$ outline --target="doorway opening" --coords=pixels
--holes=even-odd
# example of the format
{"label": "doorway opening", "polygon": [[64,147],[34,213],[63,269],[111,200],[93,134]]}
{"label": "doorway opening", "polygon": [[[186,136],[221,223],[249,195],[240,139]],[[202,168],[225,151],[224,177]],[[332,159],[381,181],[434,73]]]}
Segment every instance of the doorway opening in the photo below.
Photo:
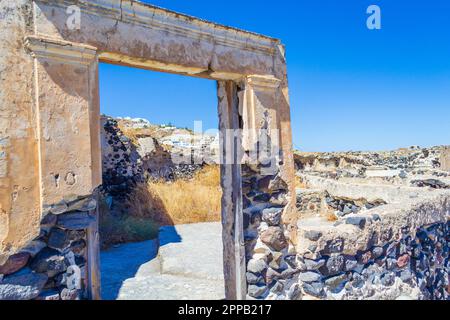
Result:
{"label": "doorway opening", "polygon": [[100,194],[99,225],[101,249],[102,299],[225,299],[224,284],[221,209],[222,190],[220,185],[219,142],[216,85],[214,81],[102,63],[99,68],[100,90],[102,171],[103,182]]}

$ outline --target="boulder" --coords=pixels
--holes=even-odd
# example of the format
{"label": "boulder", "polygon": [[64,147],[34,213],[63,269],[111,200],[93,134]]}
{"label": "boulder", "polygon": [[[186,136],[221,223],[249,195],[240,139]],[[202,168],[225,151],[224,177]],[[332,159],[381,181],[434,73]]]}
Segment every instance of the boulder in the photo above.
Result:
{"label": "boulder", "polygon": [[263,272],[267,267],[267,265],[265,261],[261,259],[250,259],[247,265],[247,271],[251,272],[255,274],[259,274]]}
{"label": "boulder", "polygon": [[50,232],[49,238],[48,241],[48,246],[51,248],[59,250],[63,250],[64,248],[68,247],[70,243],[68,235],[64,230],[57,228],[52,228]]}
{"label": "boulder", "polygon": [[65,272],[67,268],[67,264],[65,260],[65,257],[60,255],[60,254],[57,250],[53,249],[47,247],[41,251],[38,255],[35,256],[31,262],[30,267],[35,271],[39,273],[46,273],[49,278],[53,277],[60,273]]}
{"label": "boulder", "polygon": [[69,213],[62,215],[58,216],[57,226],[65,229],[72,230],[79,230],[88,228],[90,224],[94,221],[95,221],[95,218],[91,216],[86,212],[71,212],[73,213]]}
{"label": "boulder", "polygon": [[299,280],[306,283],[310,283],[320,281],[321,277],[321,275],[320,274],[315,272],[308,271],[306,272],[301,272],[299,275]]}
{"label": "boulder", "polygon": [[252,284],[248,286],[248,295],[254,298],[259,298],[263,296],[264,296],[268,289],[267,286],[263,285],[256,285]]}
{"label": "boulder", "polygon": [[321,268],[321,267],[325,265],[325,259],[314,260],[308,259],[304,259],[304,263],[306,267],[306,269],[310,271],[313,270],[317,270]]}
{"label": "boulder", "polygon": [[341,274],[327,279],[325,281],[325,285],[333,292],[339,292],[342,288],[343,290],[344,286],[348,279],[346,275],[345,274]]}
{"label": "boulder", "polygon": [[0,274],[7,275],[11,274],[16,272],[22,268],[26,265],[30,257],[30,254],[26,252],[20,252],[9,257],[7,261],[2,265],[0,267]]}
{"label": "boulder", "polygon": [[96,209],[97,204],[96,200],[90,197],[86,197],[86,198],[78,200],[76,200],[68,204],[67,212],[78,211],[91,211]]}
{"label": "boulder", "polygon": [[262,242],[271,248],[277,251],[280,251],[284,249],[288,246],[288,243],[285,237],[281,228],[277,227],[271,226],[261,233],[260,238]]}
{"label": "boulder", "polygon": [[284,208],[278,207],[273,207],[269,208],[263,209],[262,213],[262,217],[263,221],[267,223],[270,226],[277,226],[279,225],[281,221],[281,217],[283,209]]}
{"label": "boulder", "polygon": [[304,293],[318,298],[323,298],[324,296],[324,285],[320,282],[315,282],[313,283],[303,283],[302,286]]}
{"label": "boulder", "polygon": [[326,276],[332,276],[337,274],[344,270],[345,262],[345,258],[341,255],[336,254],[332,254],[326,262],[324,266],[320,268],[321,273]]}
{"label": "boulder", "polygon": [[40,293],[48,279],[45,274],[39,274],[29,271],[18,274],[5,277],[0,283],[0,300],[30,300],[36,298]]}

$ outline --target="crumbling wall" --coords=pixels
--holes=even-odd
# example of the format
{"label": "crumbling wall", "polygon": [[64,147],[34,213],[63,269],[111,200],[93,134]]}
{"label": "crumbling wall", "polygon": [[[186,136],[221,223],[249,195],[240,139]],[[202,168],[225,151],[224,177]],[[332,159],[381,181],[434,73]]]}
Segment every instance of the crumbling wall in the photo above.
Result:
{"label": "crumbling wall", "polygon": [[101,117],[101,135],[102,157],[102,186],[104,190],[113,195],[123,195],[128,193],[136,183],[145,181],[142,168],[141,158],[130,138],[122,133],[115,119],[108,117]]}
{"label": "crumbling wall", "polygon": [[40,228],[40,234],[27,245],[8,258],[4,264],[0,265],[0,300],[74,300],[85,299],[89,297],[88,286],[87,261],[88,257],[87,244],[88,239],[87,230],[95,220],[96,200],[91,197],[75,197],[69,197],[57,204],[52,206],[44,213]]}
{"label": "crumbling wall", "polygon": [[294,276],[296,285],[303,298],[332,299],[422,299],[445,300],[449,297],[449,277],[450,203],[450,193],[439,192],[408,203],[386,205],[370,210],[366,214],[354,215],[336,223],[316,223],[307,220],[299,222],[299,243],[295,260],[298,273]]}
{"label": "crumbling wall", "polygon": [[[101,121],[102,170],[103,181],[102,186],[103,190],[113,195],[125,195],[129,193],[137,183],[144,183],[150,179],[157,181],[161,180],[168,181],[172,181],[178,179],[188,179],[193,178],[194,174],[204,167],[204,163],[195,164],[191,163],[174,163],[173,160],[177,152],[185,152],[192,153],[191,148],[187,147],[183,150],[176,149],[170,150],[163,148],[160,144],[159,139],[151,135],[146,134],[134,133],[134,137],[128,137],[126,133],[122,131],[117,119],[107,116],[102,116]],[[154,136],[158,135],[155,131]]]}
{"label": "crumbling wall", "polygon": [[441,167],[442,170],[450,171],[450,147],[447,147],[442,151],[440,159]]}
{"label": "crumbling wall", "polygon": [[440,165],[440,159],[445,150],[443,147],[438,146],[430,148],[420,148],[400,149],[392,151],[370,152],[301,152],[297,151],[294,155],[296,170],[308,172],[314,171],[317,172],[331,172],[341,170],[352,172],[363,175],[365,170],[372,167],[395,170],[408,170],[416,168],[429,169],[439,169]]}

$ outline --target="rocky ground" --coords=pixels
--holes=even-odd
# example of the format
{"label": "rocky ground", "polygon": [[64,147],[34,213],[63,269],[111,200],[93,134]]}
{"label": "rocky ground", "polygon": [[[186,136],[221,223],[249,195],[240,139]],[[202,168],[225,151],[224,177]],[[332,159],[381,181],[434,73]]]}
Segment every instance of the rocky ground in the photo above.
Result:
{"label": "rocky ground", "polygon": [[375,299],[448,300],[450,296],[448,259],[449,254],[450,175],[446,160],[448,151],[445,147],[413,148],[384,152],[295,153],[295,160],[299,183],[296,194],[298,212],[296,258],[295,268],[300,271],[295,277],[304,299]]}
{"label": "rocky ground", "polygon": [[[300,182],[297,189],[297,206],[302,217],[308,217],[315,213],[319,213],[331,219],[334,215],[336,219],[368,210],[391,202],[404,201],[397,197],[388,201],[382,197],[382,187],[410,188],[417,187],[424,191],[450,188],[450,172],[443,169],[441,164],[443,156],[447,149],[443,146],[439,146],[428,148],[421,148],[417,146],[390,151],[374,152],[337,152],[317,153],[295,152],[294,156],[297,174]],[[343,196],[341,191],[350,185],[362,187],[366,192],[359,192],[358,197]]]}
{"label": "rocky ground", "polygon": [[197,299],[201,300],[214,299],[223,299],[225,295],[224,291],[222,253],[221,228],[221,223],[198,223],[200,224],[181,225],[161,228],[158,240],[136,243],[124,244],[103,252],[101,256],[102,294],[103,299],[112,300],[162,300],[171,299],[180,300]]}

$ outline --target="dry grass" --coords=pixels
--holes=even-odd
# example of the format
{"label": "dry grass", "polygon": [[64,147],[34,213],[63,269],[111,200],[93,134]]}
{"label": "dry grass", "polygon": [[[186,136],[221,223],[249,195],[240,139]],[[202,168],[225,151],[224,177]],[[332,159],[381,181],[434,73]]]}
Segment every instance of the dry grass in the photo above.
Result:
{"label": "dry grass", "polygon": [[151,219],[160,225],[185,224],[201,222],[205,222],[220,221],[221,205],[220,170],[218,166],[208,166],[200,171],[190,180],[180,180],[170,183],[164,181],[150,182],[146,185],[144,184],[138,185],[126,204],[134,216]]}
{"label": "dry grass", "polygon": [[138,143],[138,136],[139,130],[125,126],[120,120],[118,123],[118,127],[123,134],[130,139],[131,142],[135,145],[139,144]]}
{"label": "dry grass", "polygon": [[296,175],[295,176],[294,180],[295,186],[296,188],[300,188],[305,189],[307,188],[307,185],[304,183],[302,178]]}
{"label": "dry grass", "polygon": [[99,199],[99,209],[100,217],[99,226],[101,246],[102,249],[106,249],[112,245],[122,243],[143,241],[156,238],[159,227],[153,220],[143,217],[134,216],[133,213],[127,214],[121,214],[117,212],[112,212],[107,205],[105,199]]}
{"label": "dry grass", "polygon": [[332,212],[328,211],[330,212],[327,212],[325,216],[326,220],[330,222],[334,222],[338,220],[337,216]]}

